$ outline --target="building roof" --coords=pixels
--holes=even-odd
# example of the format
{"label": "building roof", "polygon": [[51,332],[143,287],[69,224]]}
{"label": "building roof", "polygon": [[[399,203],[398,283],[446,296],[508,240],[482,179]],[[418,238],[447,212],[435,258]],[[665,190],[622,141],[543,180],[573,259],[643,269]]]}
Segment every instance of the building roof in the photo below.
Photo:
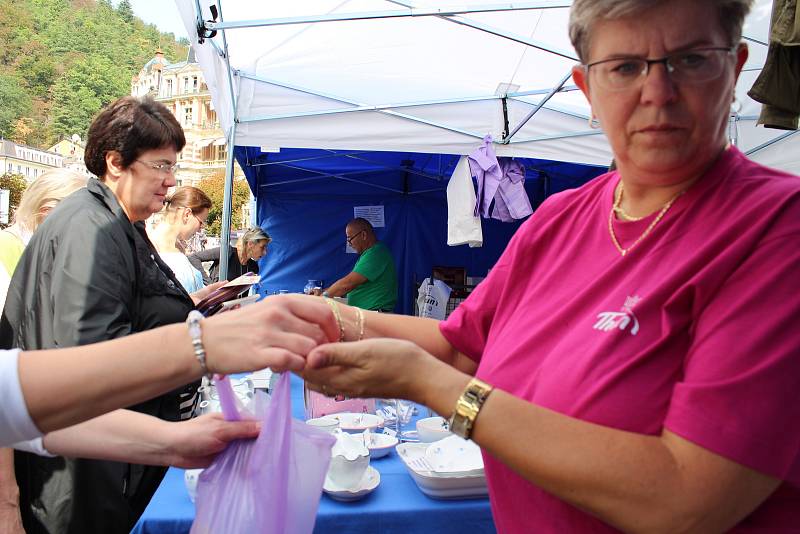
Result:
{"label": "building roof", "polygon": [[[173,63],[169,63],[159,49],[155,56],[145,64],[142,70],[148,73],[152,71],[156,67],[161,70],[168,70],[172,71],[179,70],[187,66],[196,65],[200,69],[193,49],[190,45],[186,60]],[[138,78],[134,75],[134,79]]]}
{"label": "building roof", "polygon": [[18,157],[15,148],[19,147],[45,153],[59,157],[64,157],[60,154],[48,150],[30,146],[1,138],[0,139],[0,156]]}

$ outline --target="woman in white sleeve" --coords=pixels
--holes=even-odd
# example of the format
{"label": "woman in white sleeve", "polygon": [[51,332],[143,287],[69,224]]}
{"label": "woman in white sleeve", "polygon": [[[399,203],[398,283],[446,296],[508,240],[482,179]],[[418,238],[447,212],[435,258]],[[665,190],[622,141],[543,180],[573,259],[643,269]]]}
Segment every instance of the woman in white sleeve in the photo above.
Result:
{"label": "woman in white sleeve", "polygon": [[[148,399],[208,373],[227,374],[271,367],[275,371],[302,370],[308,351],[328,339],[336,339],[338,331],[324,302],[311,303],[296,296],[282,295],[272,297],[247,308],[222,314],[202,321],[202,343],[207,356],[205,369],[193,350],[192,340],[185,324],[175,324],[118,339],[80,347],[22,352],[15,350],[0,351],[0,398],[4,399],[4,409],[0,411],[0,446],[7,446],[90,419],[104,413]],[[198,424],[192,421],[174,425]],[[81,450],[72,450],[73,455],[81,454]]]}

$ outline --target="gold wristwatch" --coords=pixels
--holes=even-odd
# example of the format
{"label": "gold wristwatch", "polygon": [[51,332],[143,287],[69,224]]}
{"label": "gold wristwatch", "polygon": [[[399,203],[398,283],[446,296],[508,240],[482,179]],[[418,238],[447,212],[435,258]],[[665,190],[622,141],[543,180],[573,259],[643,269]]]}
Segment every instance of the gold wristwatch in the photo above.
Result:
{"label": "gold wristwatch", "polygon": [[449,420],[449,427],[451,432],[465,439],[469,439],[472,431],[475,420],[484,403],[494,388],[490,385],[476,378],[472,378],[465,388],[458,400],[453,413]]}

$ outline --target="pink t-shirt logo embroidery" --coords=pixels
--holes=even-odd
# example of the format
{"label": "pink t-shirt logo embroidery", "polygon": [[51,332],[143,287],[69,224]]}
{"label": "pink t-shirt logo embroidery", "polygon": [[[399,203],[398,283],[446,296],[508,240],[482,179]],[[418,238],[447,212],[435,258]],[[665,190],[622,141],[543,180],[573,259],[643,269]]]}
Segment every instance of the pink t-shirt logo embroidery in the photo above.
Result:
{"label": "pink t-shirt logo embroidery", "polygon": [[636,335],[639,330],[639,324],[638,320],[633,312],[633,307],[641,300],[641,296],[634,296],[628,296],[625,301],[620,312],[602,312],[597,315],[598,321],[594,324],[593,328],[601,331],[610,331],[614,329],[624,330],[631,324],[630,335]]}

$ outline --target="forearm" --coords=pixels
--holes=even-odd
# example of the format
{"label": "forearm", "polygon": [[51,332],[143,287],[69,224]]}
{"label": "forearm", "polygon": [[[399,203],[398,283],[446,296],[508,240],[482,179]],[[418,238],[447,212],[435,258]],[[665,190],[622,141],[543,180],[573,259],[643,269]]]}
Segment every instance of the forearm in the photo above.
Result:
{"label": "forearm", "polygon": [[17,507],[19,499],[19,489],[16,481],[14,467],[14,453],[13,449],[8,449],[4,448],[0,450],[0,506],[5,507]]}
{"label": "forearm", "polygon": [[342,297],[346,295],[356,287],[350,283],[344,278],[338,280],[324,291],[328,296],[333,297]]}
{"label": "forearm", "polygon": [[[369,311],[362,311],[364,318],[364,339],[375,338],[386,338],[403,339],[413,342],[438,359],[469,374],[474,374],[476,366],[474,362],[458,352],[439,331],[439,320],[429,318],[381,313]],[[340,305],[342,316],[345,326],[345,341],[357,340],[359,329],[357,313],[354,307]]]}
{"label": "forearm", "polygon": [[68,426],[105,412],[149,399],[198,378],[203,372],[193,354],[187,326],[179,324],[103,343],[65,349],[25,352],[19,358],[20,380],[28,409],[38,428],[44,432]]}
{"label": "forearm", "polygon": [[[699,447],[682,445],[675,435],[651,436],[622,431],[572,418],[527,402],[496,389],[488,398],[476,421],[472,437],[483,449],[540,488],[622,530],[636,532],[715,532],[729,529],[754,509],[760,501],[752,499],[751,490],[721,492],[717,488],[731,488],[749,479],[749,486],[760,485],[765,498],[779,483],[752,471],[752,478],[735,478],[734,471],[716,470],[706,467],[714,463],[729,462],[708,452],[698,456]],[[440,368],[414,373],[427,377],[417,399],[448,418],[469,378],[463,374]]]}
{"label": "forearm", "polygon": [[44,438],[44,446],[50,453],[70,457],[88,457],[98,459],[152,465],[170,465],[170,447],[164,438],[167,434],[166,422],[151,416],[127,410],[118,410],[77,425],[47,434]]}

